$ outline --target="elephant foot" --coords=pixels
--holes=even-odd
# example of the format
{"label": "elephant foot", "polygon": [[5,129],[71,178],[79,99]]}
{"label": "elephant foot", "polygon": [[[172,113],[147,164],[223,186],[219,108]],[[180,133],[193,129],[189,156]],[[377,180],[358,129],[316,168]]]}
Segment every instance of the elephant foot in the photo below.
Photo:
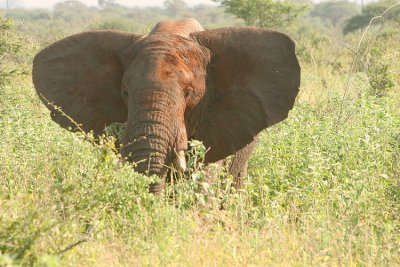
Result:
{"label": "elephant foot", "polygon": [[259,136],[255,136],[253,141],[237,152],[235,154],[233,157],[231,164],[229,168],[229,173],[232,175],[233,179],[233,184],[236,189],[238,189],[242,188],[243,184],[243,178],[247,176],[248,160],[250,156],[250,155],[254,150]]}
{"label": "elephant foot", "polygon": [[247,171],[248,163],[246,162],[240,171],[236,173],[231,173],[233,177],[233,186],[237,189],[239,189],[243,187],[243,180],[247,175]]}
{"label": "elephant foot", "polygon": [[165,179],[161,179],[161,181],[159,182],[155,182],[150,184],[149,187],[149,192],[154,194],[156,195],[160,195],[163,190],[164,190],[165,186]]}

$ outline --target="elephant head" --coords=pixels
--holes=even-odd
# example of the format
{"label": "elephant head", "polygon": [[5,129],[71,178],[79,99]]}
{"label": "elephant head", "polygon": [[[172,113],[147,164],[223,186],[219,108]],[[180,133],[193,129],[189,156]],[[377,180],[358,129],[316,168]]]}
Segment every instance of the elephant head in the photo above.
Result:
{"label": "elephant head", "polygon": [[219,29],[194,32],[185,36],[165,31],[154,31],[147,36],[115,31],[93,31],[76,34],[56,42],[37,54],[33,63],[33,81],[38,94],[44,103],[51,111],[52,119],[65,128],[77,129],[71,119],[80,124],[83,131],[93,131],[95,135],[101,134],[105,127],[116,122],[128,122],[121,152],[127,160],[137,162],[137,171],[155,175],[165,178],[168,166],[176,160],[181,169],[185,168],[184,152],[188,147],[188,139],[201,140],[209,150],[206,155],[206,162],[214,162],[229,156],[249,144],[260,131],[286,118],[298,92],[300,80],[300,69],[295,53],[295,43],[287,36],[278,32],[252,27],[230,27]]}
{"label": "elephant head", "polygon": [[152,30],[150,34],[158,33],[163,32],[167,32],[185,37],[189,37],[190,34],[196,32],[203,31],[204,29],[198,21],[192,18],[185,18],[187,19],[177,20],[165,20],[158,23],[156,25]]}

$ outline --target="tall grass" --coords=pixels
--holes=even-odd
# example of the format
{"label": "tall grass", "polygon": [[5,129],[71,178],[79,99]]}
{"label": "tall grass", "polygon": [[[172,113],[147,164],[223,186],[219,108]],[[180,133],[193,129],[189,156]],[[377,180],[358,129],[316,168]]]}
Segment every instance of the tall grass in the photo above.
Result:
{"label": "tall grass", "polygon": [[[288,119],[262,133],[256,150],[250,159],[249,170],[243,189],[235,190],[231,187],[231,179],[223,170],[218,170],[220,179],[205,184],[207,169],[200,163],[204,152],[200,144],[194,143],[190,164],[190,173],[170,185],[163,196],[157,197],[148,193],[148,184],[154,180],[134,172],[131,166],[120,164],[111,140],[106,138],[98,145],[90,144],[83,135],[70,133],[52,122],[46,109],[35,94],[29,77],[15,79],[0,86],[0,266],[28,265],[45,266],[115,266],[150,265],[213,266],[249,265],[306,266],[312,265],[389,266],[400,265],[400,92],[397,62],[390,60],[390,55],[397,53],[390,44],[396,40],[390,37],[378,52],[381,56],[377,62],[387,65],[386,76],[379,76],[360,67],[353,76],[349,96],[343,100],[342,94],[346,81],[346,71],[352,53],[316,43],[304,45],[304,49],[299,51],[302,68],[302,86],[300,96]],[[371,89],[371,77],[376,80],[390,78],[393,86],[386,87],[378,97]],[[345,120],[338,121],[338,113],[342,110]],[[366,50],[367,55],[376,55],[374,50]]]}

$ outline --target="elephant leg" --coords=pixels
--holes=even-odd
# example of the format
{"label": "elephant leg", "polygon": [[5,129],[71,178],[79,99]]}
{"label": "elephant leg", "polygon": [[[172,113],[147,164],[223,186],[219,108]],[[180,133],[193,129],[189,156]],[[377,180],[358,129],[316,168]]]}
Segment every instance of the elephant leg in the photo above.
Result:
{"label": "elephant leg", "polygon": [[155,182],[150,184],[149,187],[149,192],[154,194],[156,195],[160,195],[163,191],[165,187],[166,179],[164,178],[162,178],[160,182]]}
{"label": "elephant leg", "polygon": [[258,136],[256,136],[253,141],[241,149],[242,150],[237,151],[233,157],[232,161],[229,168],[229,175],[230,173],[233,177],[234,183],[235,188],[241,188],[243,183],[242,178],[246,176],[247,176],[247,174],[248,160],[256,145],[258,138]]}

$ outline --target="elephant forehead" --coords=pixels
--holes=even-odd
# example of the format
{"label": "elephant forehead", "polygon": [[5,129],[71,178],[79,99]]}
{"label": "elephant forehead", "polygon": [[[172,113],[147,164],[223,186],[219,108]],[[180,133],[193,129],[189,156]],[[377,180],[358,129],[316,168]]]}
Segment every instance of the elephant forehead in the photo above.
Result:
{"label": "elephant forehead", "polygon": [[185,81],[205,72],[206,66],[209,60],[209,51],[203,48],[192,40],[178,36],[165,34],[156,34],[158,35],[149,37],[141,43],[136,54],[136,57],[133,63],[134,67],[138,72],[151,73],[161,79],[174,78],[183,78]]}
{"label": "elephant forehead", "polygon": [[161,56],[159,60],[156,65],[156,74],[158,78],[162,80],[166,80],[170,78],[174,79],[178,79],[178,81],[185,83],[185,81],[190,81],[193,77],[193,72],[188,60],[186,60],[178,55],[164,54],[166,55]]}
{"label": "elephant forehead", "polygon": [[196,42],[191,39],[169,33],[156,33],[148,36],[140,41],[138,45],[138,53],[148,56],[149,54],[158,57],[163,56],[164,54],[164,59],[168,61],[172,64],[176,63],[175,59],[180,58],[187,62],[192,61],[203,61],[208,59],[209,55],[208,50],[202,47]]}

